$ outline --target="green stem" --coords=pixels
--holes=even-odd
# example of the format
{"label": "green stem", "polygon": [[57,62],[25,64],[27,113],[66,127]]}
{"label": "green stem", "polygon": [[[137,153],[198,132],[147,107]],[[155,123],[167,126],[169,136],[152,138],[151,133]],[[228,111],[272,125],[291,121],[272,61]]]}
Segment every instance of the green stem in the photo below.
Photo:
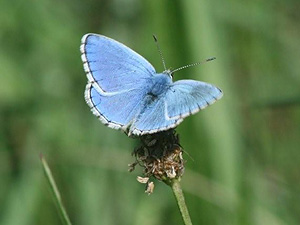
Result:
{"label": "green stem", "polygon": [[57,187],[55,181],[53,177],[50,169],[45,158],[41,155],[40,157],[42,162],[43,168],[47,179],[51,187],[51,189],[55,198],[55,200],[62,218],[63,222],[64,225],[72,225],[66,211],[64,206],[62,202],[61,196]]}
{"label": "green stem", "polygon": [[167,185],[171,186],[173,192],[177,202],[177,204],[180,210],[181,215],[185,225],[192,225],[192,222],[186,205],[182,189],[180,183],[181,182],[177,179],[172,179],[172,181]]}

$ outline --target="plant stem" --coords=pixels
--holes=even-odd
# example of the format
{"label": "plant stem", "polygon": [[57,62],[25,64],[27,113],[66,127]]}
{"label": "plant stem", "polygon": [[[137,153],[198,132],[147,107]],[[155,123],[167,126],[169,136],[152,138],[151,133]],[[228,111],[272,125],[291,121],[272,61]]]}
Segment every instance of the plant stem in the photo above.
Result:
{"label": "plant stem", "polygon": [[173,192],[177,202],[177,204],[180,210],[181,215],[185,225],[192,225],[192,222],[186,205],[182,189],[180,183],[181,182],[177,179],[172,179],[172,181],[167,185],[171,186]]}
{"label": "plant stem", "polygon": [[61,196],[57,187],[55,181],[53,177],[50,169],[47,162],[43,156],[42,154],[40,157],[40,158],[42,162],[43,168],[47,179],[49,183],[53,194],[57,205],[62,218],[63,222],[64,225],[72,225],[69,218],[64,206],[62,202]]}

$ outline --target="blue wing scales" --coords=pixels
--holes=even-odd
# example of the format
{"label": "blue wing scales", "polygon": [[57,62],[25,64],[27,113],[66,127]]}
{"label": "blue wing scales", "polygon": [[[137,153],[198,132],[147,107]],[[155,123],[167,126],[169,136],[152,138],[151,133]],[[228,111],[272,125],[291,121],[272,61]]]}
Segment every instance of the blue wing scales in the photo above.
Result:
{"label": "blue wing scales", "polygon": [[130,132],[136,135],[140,135],[154,133],[172,128],[176,126],[182,122],[184,118],[201,110],[212,104],[217,100],[221,98],[223,94],[221,90],[213,85],[204,82],[189,80],[183,80],[172,83],[167,91],[154,101],[147,105],[147,107],[137,118],[130,128]]}
{"label": "blue wing scales", "polygon": [[82,54],[81,58],[84,64],[84,69],[87,74],[88,82],[95,82],[103,92],[115,92],[129,89],[138,83],[145,82],[144,80],[154,75],[155,74],[155,70],[149,62],[137,53],[126,46],[114,40],[104,36],[93,34],[87,34],[83,36],[80,49]]}
{"label": "blue wing scales", "polygon": [[184,118],[201,110],[212,104],[223,96],[223,94],[221,90],[213,85],[203,82],[191,80],[181,80],[173,83],[167,93],[165,98],[167,106],[166,108],[168,117],[173,119],[180,118]]}
{"label": "blue wing scales", "polygon": [[[138,114],[140,110],[140,106],[142,105],[143,97],[143,92],[141,95],[137,95],[135,90],[128,91],[124,93],[116,94],[105,96],[101,95],[97,89],[89,82],[86,87],[85,96],[86,101],[89,106],[94,114],[106,125],[112,128],[117,129],[121,129],[126,130],[128,125],[131,123],[136,114]],[[130,101],[127,100],[130,99]]]}
{"label": "blue wing scales", "polygon": [[85,98],[93,113],[106,125],[113,128],[127,130],[129,127],[129,134],[139,135],[148,134],[170,129],[182,122],[185,117],[195,113],[213,103],[222,97],[222,91],[218,88],[210,84],[198,81],[188,80],[183,80],[172,83],[165,92],[154,98],[150,95],[153,78],[156,74],[155,70],[151,64],[141,56],[126,46],[112,39],[96,34],[88,34],[83,36],[80,49],[82,54],[81,57],[84,64],[84,69],[87,75],[88,81],[85,93]]}
{"label": "blue wing scales", "polygon": [[140,112],[136,119],[133,123],[130,128],[129,134],[140,135],[155,133],[161,131],[169,129],[174,127],[182,121],[182,118],[168,119],[166,113],[164,95],[161,95],[160,97],[154,100],[151,100],[151,96],[147,96],[144,103],[147,107],[143,107],[144,110]]}
{"label": "blue wing scales", "polygon": [[85,98],[92,111],[103,123],[112,128],[125,130],[136,115],[141,109],[139,108],[147,92],[149,85],[149,80],[155,73],[155,69],[148,61],[138,54],[124,45],[114,40],[101,35],[91,34],[87,34],[83,36],[80,49],[82,54],[81,58],[84,64],[84,69],[87,75],[88,81],[85,93]]}

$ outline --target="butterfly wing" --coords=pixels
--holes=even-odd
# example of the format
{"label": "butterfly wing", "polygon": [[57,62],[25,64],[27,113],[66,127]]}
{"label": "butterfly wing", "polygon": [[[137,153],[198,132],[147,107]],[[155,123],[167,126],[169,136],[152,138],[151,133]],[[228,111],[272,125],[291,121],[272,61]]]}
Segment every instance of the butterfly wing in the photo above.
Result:
{"label": "butterfly wing", "polygon": [[82,54],[81,57],[84,65],[84,69],[87,75],[88,83],[86,87],[85,96],[86,102],[91,108],[94,114],[105,124],[116,129],[125,129],[135,115],[140,110],[139,108],[149,88],[149,81],[156,71],[149,62],[141,56],[126,46],[112,39],[96,34],[87,34],[83,36],[80,49]]}
{"label": "butterfly wing", "polygon": [[201,110],[214,103],[214,102],[222,97],[222,91],[218,88],[210,84],[203,82],[191,80],[183,80],[172,83],[170,87],[166,92],[153,102],[146,107],[145,106],[145,111],[142,112],[134,123],[131,127],[130,132],[136,135],[140,135],[154,133],[160,131],[167,130],[176,126],[183,121],[184,118]]}
{"label": "butterfly wing", "polygon": [[136,119],[131,126],[128,134],[141,135],[155,133],[160,131],[167,130],[176,126],[183,120],[181,118],[169,119],[168,120],[168,115],[166,115],[166,111],[165,104],[166,103],[165,94],[164,94],[153,100],[151,96],[146,96],[146,98],[144,104],[143,110]]}
{"label": "butterfly wing", "polygon": [[174,82],[166,94],[166,114],[168,115],[168,119],[184,118],[192,114],[194,114],[212,104],[223,96],[223,92],[218,88],[213,85],[203,82],[191,80],[179,80],[181,81]]}
{"label": "butterfly wing", "polygon": [[85,98],[87,103],[90,107],[94,115],[96,115],[100,120],[103,123],[109,127],[116,129],[122,129],[125,131],[134,118],[141,110],[143,100],[145,93],[142,92],[142,89],[132,89],[128,91],[110,95],[103,96],[93,85],[92,83],[88,83],[86,87],[85,94]]}

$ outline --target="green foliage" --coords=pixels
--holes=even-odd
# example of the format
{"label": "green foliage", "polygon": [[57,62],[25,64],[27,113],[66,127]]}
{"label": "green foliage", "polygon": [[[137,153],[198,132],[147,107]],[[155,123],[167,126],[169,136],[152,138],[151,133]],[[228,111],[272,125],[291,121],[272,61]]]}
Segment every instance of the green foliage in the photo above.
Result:
{"label": "green foliage", "polygon": [[162,71],[162,64],[152,37],[153,32],[157,36],[168,67],[175,68],[213,56],[217,57],[216,61],[175,73],[175,79],[196,79],[215,84],[224,91],[224,97],[214,105],[189,118],[177,129],[184,149],[194,160],[185,155],[187,168],[182,180],[182,184],[192,220],[196,224],[299,224],[300,218],[299,142],[300,132],[300,87],[299,2],[295,0],[285,1],[199,1],[149,1],[119,1],[52,1],[48,0],[30,1],[0,1],[0,4],[0,203],[0,225],[61,224],[48,184],[44,176],[39,158],[40,153],[46,155],[71,220],[73,224],[103,224],[142,225],[181,224],[181,219],[171,192],[163,183],[156,183],[155,193],[149,197],[144,193],[143,186],[134,180],[140,171],[127,173],[127,164],[134,161],[130,154],[137,143],[120,132],[104,127],[91,113],[83,98],[86,79],[80,58],[79,46],[81,37],[88,32],[100,33],[121,41],[138,52],[150,61],[158,71]]}

